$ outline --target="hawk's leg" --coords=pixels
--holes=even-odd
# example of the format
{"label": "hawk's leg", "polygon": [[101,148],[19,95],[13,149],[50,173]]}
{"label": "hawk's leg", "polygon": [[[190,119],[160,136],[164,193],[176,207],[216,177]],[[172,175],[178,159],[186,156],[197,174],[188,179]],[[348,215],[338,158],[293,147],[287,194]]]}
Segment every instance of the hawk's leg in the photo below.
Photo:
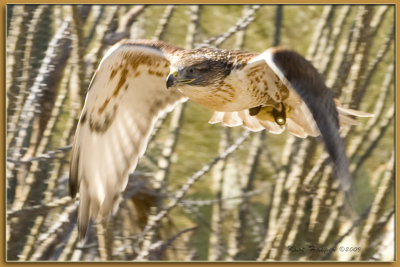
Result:
{"label": "hawk's leg", "polygon": [[283,125],[286,123],[286,109],[283,103],[281,101],[281,111],[276,110],[278,109],[273,108],[272,113],[273,116],[275,121],[277,124],[282,126]]}
{"label": "hawk's leg", "polygon": [[258,114],[259,113],[261,109],[261,104],[260,106],[254,107],[249,109],[249,112],[250,116],[254,116]]}
{"label": "hawk's leg", "polygon": [[281,103],[281,110],[279,110],[271,106],[263,106],[265,107],[260,106],[254,107],[248,110],[251,116],[256,116],[260,119],[264,121],[266,120],[274,122],[281,126],[286,124],[286,108],[282,102]]}

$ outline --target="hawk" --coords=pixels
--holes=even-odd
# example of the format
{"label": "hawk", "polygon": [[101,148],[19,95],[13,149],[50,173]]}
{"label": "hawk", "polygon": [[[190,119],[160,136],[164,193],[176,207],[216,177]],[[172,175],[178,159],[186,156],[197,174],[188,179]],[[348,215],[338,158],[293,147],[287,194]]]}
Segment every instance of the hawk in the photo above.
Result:
{"label": "hawk", "polygon": [[348,190],[351,182],[344,144],[339,134],[339,124],[354,124],[353,116],[369,116],[359,111],[343,108],[326,86],[321,76],[311,64],[296,52],[280,48],[271,48],[260,54],[246,51],[205,48],[187,50],[159,41],[137,40],[125,40],[115,45],[106,53],[93,77],[88,90],[86,99],[75,134],[70,167],[70,194],[74,198],[79,190],[80,202],[78,210],[78,229],[80,239],[84,238],[90,219],[101,218],[108,218],[117,207],[120,194],[126,187],[129,174],[133,172],[139,159],[145,151],[150,133],[157,118],[163,113],[171,110],[177,103],[190,99],[214,111],[209,123],[221,123],[228,126],[242,125],[252,131],[259,131],[264,129],[277,135],[286,129],[292,134],[302,138],[321,135],[343,189]]}

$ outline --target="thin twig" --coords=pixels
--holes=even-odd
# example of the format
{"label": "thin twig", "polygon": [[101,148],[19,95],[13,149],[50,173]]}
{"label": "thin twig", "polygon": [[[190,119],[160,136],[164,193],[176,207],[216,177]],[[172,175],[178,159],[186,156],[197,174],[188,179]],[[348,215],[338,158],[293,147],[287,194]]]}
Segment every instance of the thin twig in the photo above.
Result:
{"label": "thin twig", "polygon": [[171,19],[176,8],[176,6],[174,5],[167,5],[160,19],[156,30],[153,37],[153,40],[164,40],[167,28]]}
{"label": "thin twig", "polygon": [[[149,252],[155,260],[160,259],[162,255],[172,244],[172,243],[182,235],[188,232],[194,231],[199,227],[197,226],[189,228],[188,228],[181,231],[177,233],[172,236],[167,240],[163,242],[158,242],[153,245],[155,246],[152,246]],[[143,260],[143,259],[138,257],[138,258],[134,259],[137,261]]]}
{"label": "thin twig", "polygon": [[355,96],[353,101],[355,108],[358,108],[371,82],[372,77],[377,73],[377,69],[378,67],[381,63],[386,55],[390,50],[390,48],[394,42],[393,43],[394,37],[395,27],[393,27],[392,30],[387,38],[387,40],[383,45],[374,58],[374,60],[366,71],[367,74],[365,79],[358,92]]}
{"label": "thin twig", "polygon": [[262,6],[258,5],[254,5],[249,9],[248,13],[241,18],[240,18],[236,24],[226,31],[225,32],[215,36],[203,41],[202,43],[197,46],[197,48],[206,47],[212,45],[217,47],[223,43],[225,41],[231,36],[236,33],[247,28],[254,20],[256,18],[254,18],[256,11]]}
{"label": "thin twig", "polygon": [[384,118],[383,118],[379,124],[379,127],[374,128],[369,134],[364,142],[366,142],[368,145],[365,151],[359,158],[356,162],[351,164],[350,166],[350,170],[352,173],[356,173],[365,160],[368,158],[375,148],[384,135],[384,134],[388,128],[392,125],[392,122],[394,118],[395,107],[393,104],[387,111]]}
{"label": "thin twig", "polygon": [[178,204],[185,207],[198,206],[204,206],[213,205],[218,203],[227,201],[232,200],[242,199],[246,199],[256,195],[262,194],[265,190],[266,189],[256,189],[258,190],[247,191],[242,194],[237,196],[233,196],[215,199],[203,200],[184,200]]}
{"label": "thin twig", "polygon": [[68,152],[72,147],[72,145],[68,145],[66,146],[60,147],[56,149],[49,151],[46,152],[42,154],[41,155],[26,159],[16,159],[7,158],[6,161],[11,163],[20,164],[24,164],[31,163],[37,161],[44,160],[57,159],[56,156],[57,155],[59,154]]}
{"label": "thin twig", "polygon": [[106,34],[104,38],[104,42],[109,45],[112,45],[123,39],[128,37],[130,28],[137,18],[139,16],[144,12],[147,6],[148,5],[136,5],[128,11],[125,15],[120,18],[118,27],[115,32],[110,32]]}
{"label": "thin twig", "polygon": [[389,64],[386,70],[386,74],[384,78],[380,89],[378,98],[376,100],[374,108],[372,114],[374,114],[374,117],[369,119],[367,123],[363,128],[363,132],[358,136],[354,137],[349,145],[348,154],[352,162],[357,154],[365,144],[365,140],[366,140],[373,129],[377,127],[378,123],[381,121],[386,103],[390,92],[393,88],[394,68],[394,64]]}
{"label": "thin twig", "polygon": [[48,210],[68,205],[73,202],[76,201],[69,196],[67,196],[60,199],[53,200],[53,201],[49,203],[45,203],[28,207],[25,207],[22,209],[14,211],[12,210],[6,212],[8,218],[19,216],[27,216],[32,213],[35,213],[35,215],[39,215],[44,214],[48,212]]}

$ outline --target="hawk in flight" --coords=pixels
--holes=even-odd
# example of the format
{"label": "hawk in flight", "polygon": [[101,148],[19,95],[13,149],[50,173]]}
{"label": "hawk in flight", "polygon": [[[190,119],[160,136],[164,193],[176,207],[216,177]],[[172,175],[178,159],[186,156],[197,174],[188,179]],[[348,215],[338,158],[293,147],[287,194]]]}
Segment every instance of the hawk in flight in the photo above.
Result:
{"label": "hawk in flight", "polygon": [[113,46],[102,59],[89,87],[85,103],[77,128],[73,146],[70,168],[70,193],[74,198],[79,190],[80,200],[78,212],[78,228],[80,239],[84,238],[90,219],[99,217],[106,218],[118,207],[120,193],[126,188],[129,174],[133,172],[140,156],[144,153],[150,133],[157,118],[164,112],[169,111],[178,103],[190,99],[214,111],[210,123],[221,123],[228,126],[242,125],[252,131],[259,131],[265,129],[272,133],[279,134],[286,129],[297,137],[316,136],[321,134],[342,188],[347,191],[350,187],[351,182],[344,144],[339,134],[339,125],[355,123],[351,116],[369,116],[359,111],[343,108],[326,86],[322,78],[315,68],[300,55],[292,51],[279,48],[271,48],[260,54],[245,51],[204,48],[187,50],[159,41],[136,40],[134,41],[123,41]]}

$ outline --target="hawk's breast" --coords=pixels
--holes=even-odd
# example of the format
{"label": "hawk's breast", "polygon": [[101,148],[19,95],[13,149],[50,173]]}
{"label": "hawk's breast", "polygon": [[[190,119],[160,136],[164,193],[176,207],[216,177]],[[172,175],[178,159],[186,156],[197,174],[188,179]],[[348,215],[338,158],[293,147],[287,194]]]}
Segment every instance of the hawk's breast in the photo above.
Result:
{"label": "hawk's breast", "polygon": [[232,71],[210,97],[210,99],[218,109],[213,109],[219,111],[239,111],[258,106],[271,106],[277,109],[281,109],[281,103],[288,99],[290,93],[289,90],[274,72],[265,64],[258,64],[253,66],[247,66],[241,69],[236,69]]}

